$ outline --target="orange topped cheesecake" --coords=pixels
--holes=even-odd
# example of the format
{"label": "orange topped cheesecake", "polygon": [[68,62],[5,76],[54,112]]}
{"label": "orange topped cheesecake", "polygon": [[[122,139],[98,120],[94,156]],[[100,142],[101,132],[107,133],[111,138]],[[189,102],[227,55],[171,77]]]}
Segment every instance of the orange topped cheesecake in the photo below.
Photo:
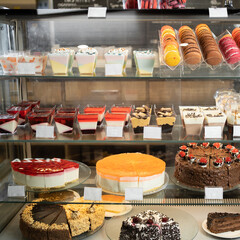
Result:
{"label": "orange topped cheesecake", "polygon": [[97,181],[100,186],[105,190],[124,193],[126,187],[138,187],[143,188],[143,192],[153,190],[163,185],[164,181],[165,169],[166,163],[160,159],[150,155],[138,153],[124,153],[110,156],[103,159],[97,162],[96,166],[97,176]]}

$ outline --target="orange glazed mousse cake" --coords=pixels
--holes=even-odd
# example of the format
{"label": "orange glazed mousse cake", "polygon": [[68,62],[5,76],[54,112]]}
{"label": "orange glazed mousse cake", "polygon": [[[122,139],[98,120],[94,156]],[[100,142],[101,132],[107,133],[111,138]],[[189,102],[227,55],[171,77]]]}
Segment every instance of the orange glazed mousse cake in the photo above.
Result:
{"label": "orange glazed mousse cake", "polygon": [[97,180],[98,184],[105,190],[124,193],[126,187],[138,187],[143,188],[144,192],[153,190],[160,187],[164,184],[165,170],[166,163],[160,159],[150,155],[138,153],[124,153],[110,156],[103,159],[97,162],[96,166],[97,174]]}

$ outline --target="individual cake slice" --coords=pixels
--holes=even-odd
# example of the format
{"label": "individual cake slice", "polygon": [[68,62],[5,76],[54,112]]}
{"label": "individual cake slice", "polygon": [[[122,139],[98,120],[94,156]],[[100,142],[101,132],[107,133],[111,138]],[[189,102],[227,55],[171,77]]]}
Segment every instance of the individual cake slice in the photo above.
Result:
{"label": "individual cake slice", "polygon": [[147,105],[143,105],[140,107],[136,107],[131,115],[130,119],[131,121],[132,126],[134,131],[134,133],[143,133],[143,130],[144,126],[148,126],[150,124],[151,114],[151,107],[145,106]]}
{"label": "individual cake slice", "polygon": [[18,125],[22,125],[26,124],[26,118],[27,114],[32,110],[31,105],[17,106],[19,105],[15,105],[11,106],[8,110],[7,108],[7,113],[15,115],[17,113],[19,113],[18,124]]}
{"label": "individual cake slice", "polygon": [[195,113],[185,113],[184,116],[184,120],[186,132],[186,135],[191,135],[193,136],[200,135],[202,130],[204,119],[203,114],[199,112],[197,113],[193,112]]}
{"label": "individual cake slice", "polygon": [[150,50],[146,50],[148,51],[133,51],[135,62],[137,70],[137,72],[141,75],[150,75],[153,73],[155,58],[155,53]]}
{"label": "individual cake slice", "polygon": [[221,130],[222,132],[225,125],[226,119],[226,115],[220,112],[219,113],[213,114],[204,114],[205,124],[209,126],[220,126],[221,128]]}
{"label": "individual cake slice", "polygon": [[106,108],[106,106],[105,105],[99,106],[91,105],[87,105],[84,109],[84,113],[89,114],[98,114],[98,121],[97,125],[100,126],[102,125],[103,121]]}
{"label": "individual cake slice", "polygon": [[27,115],[28,121],[31,126],[32,130],[35,132],[37,128],[37,126],[50,126],[52,123],[52,116],[50,112],[32,112]]}
{"label": "individual cake slice", "polygon": [[76,114],[74,113],[57,113],[54,117],[55,124],[58,132],[60,134],[64,134],[69,133],[67,134],[72,134],[74,130],[74,125],[76,118]]}
{"label": "individual cake slice", "polygon": [[13,115],[11,114],[0,114],[0,134],[14,134],[16,131],[18,124],[19,113],[17,113]]}
{"label": "individual cake slice", "polygon": [[105,203],[109,203],[103,205],[107,213],[113,213],[118,214],[125,211],[126,207],[127,206],[119,204],[117,205],[112,203],[123,203],[125,198],[124,196],[110,195],[102,195],[102,202]]}
{"label": "individual cake slice", "polygon": [[123,128],[125,124],[125,121],[127,117],[127,113],[110,113],[107,111],[105,115],[105,119],[107,126],[118,126]]}
{"label": "individual cake slice", "polygon": [[232,231],[240,230],[240,214],[238,213],[231,213],[223,212],[225,213],[219,212],[211,212],[213,213],[209,213],[207,219],[207,227],[211,232],[216,233],[221,233],[225,232]]}
{"label": "individual cake slice", "polygon": [[78,52],[76,54],[76,59],[77,61],[80,74],[81,75],[93,75],[95,72],[97,58],[98,54],[97,50],[93,48],[89,48],[88,46],[81,46],[80,44]]}
{"label": "individual cake slice", "polygon": [[119,240],[145,240],[149,239],[154,240],[181,240],[179,224],[175,222],[173,218],[170,218],[164,214],[153,210],[147,210],[140,213],[134,216],[132,216],[123,221],[122,224]]}
{"label": "individual cake slice", "polygon": [[155,113],[156,117],[157,125],[162,127],[162,132],[165,133],[171,133],[176,120],[176,115],[172,107],[160,107],[155,109]]}
{"label": "individual cake slice", "polygon": [[130,114],[132,110],[132,106],[130,105],[113,105],[110,110],[113,113],[117,113],[126,114],[125,125],[126,126],[128,126],[129,121],[130,117]]}
{"label": "individual cake slice", "polygon": [[84,134],[95,134],[97,126],[98,121],[98,117],[99,117],[97,113],[93,114],[95,113],[89,114],[82,113],[77,115],[77,118],[80,129],[83,135]]}

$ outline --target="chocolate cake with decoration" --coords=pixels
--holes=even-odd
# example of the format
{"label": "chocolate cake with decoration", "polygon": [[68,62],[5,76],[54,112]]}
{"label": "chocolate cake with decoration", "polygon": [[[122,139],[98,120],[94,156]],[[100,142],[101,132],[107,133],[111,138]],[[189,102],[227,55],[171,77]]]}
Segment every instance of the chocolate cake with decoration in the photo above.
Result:
{"label": "chocolate cake with decoration", "polygon": [[213,186],[222,187],[226,189],[232,188],[239,184],[240,184],[240,157],[239,150],[232,145],[228,145],[224,146],[220,143],[215,143],[211,144],[207,142],[201,144],[193,143],[189,143],[188,146],[184,145],[180,147],[180,149],[175,158],[175,170],[174,175],[178,181],[186,185],[198,188],[203,188],[206,186]]}
{"label": "chocolate cake with decoration", "polygon": [[161,240],[179,240],[181,239],[180,235],[180,231],[179,224],[164,214],[157,211],[151,210],[141,212],[134,216],[132,216],[123,221],[121,229],[120,236],[119,240]]}

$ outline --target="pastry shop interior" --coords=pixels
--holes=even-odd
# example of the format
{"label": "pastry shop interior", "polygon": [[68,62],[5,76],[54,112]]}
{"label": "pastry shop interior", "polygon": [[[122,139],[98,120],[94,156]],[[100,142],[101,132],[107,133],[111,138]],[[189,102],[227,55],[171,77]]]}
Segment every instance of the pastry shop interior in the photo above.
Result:
{"label": "pastry shop interior", "polygon": [[[109,8],[69,9],[0,9],[0,190],[0,240],[77,239],[119,240],[137,239],[190,240],[240,238],[240,36],[239,1],[169,1],[126,1],[109,1]],[[98,6],[107,7],[100,0]]]}

